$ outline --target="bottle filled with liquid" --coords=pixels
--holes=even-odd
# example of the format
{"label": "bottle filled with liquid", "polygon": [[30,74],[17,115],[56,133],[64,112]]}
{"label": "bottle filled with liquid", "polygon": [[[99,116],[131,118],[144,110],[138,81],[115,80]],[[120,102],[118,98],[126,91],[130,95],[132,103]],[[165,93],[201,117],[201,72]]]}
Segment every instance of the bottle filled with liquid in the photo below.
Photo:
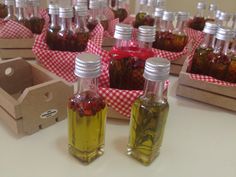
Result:
{"label": "bottle filled with liquid", "polygon": [[45,20],[40,16],[39,11],[40,1],[38,0],[28,0],[28,6],[30,10],[29,20],[31,28],[31,31],[36,34],[41,34],[42,30],[44,26]]}
{"label": "bottle filled with liquid", "polygon": [[188,13],[186,12],[178,12],[177,15],[177,23],[176,27],[173,31],[173,43],[172,41],[173,48],[172,52],[179,52],[183,51],[184,47],[187,45],[188,41],[188,37],[185,31],[186,21],[187,23],[188,17]]}
{"label": "bottle filled with liquid", "polygon": [[208,12],[208,14],[206,20],[207,21],[211,21],[215,22],[216,20],[217,5],[212,3],[209,5]]}
{"label": "bottle filled with liquid", "polygon": [[80,52],[85,50],[86,49],[89,38],[89,29],[87,28],[87,24],[86,19],[88,15],[88,11],[87,6],[75,6],[76,15],[75,20],[76,18],[75,34],[76,38],[76,42],[75,46],[76,50]]}
{"label": "bottle filled with liquid", "polygon": [[104,1],[100,1],[100,5],[99,16],[100,22],[104,29],[104,30],[108,30],[109,25],[107,16],[105,14],[105,10],[108,8],[107,3],[107,2],[103,0]]}
{"label": "bottle filled with liquid", "polygon": [[26,7],[26,1],[24,0],[16,0],[16,4],[17,20],[18,22],[23,25],[29,29],[31,29],[30,27],[30,23],[28,19],[27,18],[25,9]]}
{"label": "bottle filled with liquid", "polygon": [[13,20],[13,21],[17,21],[17,18],[14,11],[15,5],[15,0],[5,0],[5,4],[7,7],[7,15],[4,19],[4,21]]}
{"label": "bottle filled with liquid", "polygon": [[196,30],[201,31],[204,29],[205,23],[204,12],[206,8],[206,4],[203,2],[198,2],[197,5],[197,12],[195,16],[193,18],[189,25],[189,27]]}
{"label": "bottle filled with liquid", "polygon": [[60,51],[67,51],[76,52],[76,42],[77,38],[72,28],[72,22],[73,12],[73,8],[71,7],[67,7],[65,8],[59,8],[59,16],[61,24],[61,28],[59,32],[58,31],[57,36],[58,46]]}
{"label": "bottle filled with liquid", "polygon": [[231,18],[231,15],[229,13],[225,12],[221,12],[218,19],[218,26],[227,27],[229,27],[229,23]]}
{"label": "bottle filled with liquid", "polygon": [[90,32],[93,31],[93,30],[96,26],[99,22],[100,24],[99,14],[98,16],[99,12],[99,1],[95,0],[90,0],[89,9],[90,7],[90,14],[88,20],[87,28],[88,28]]}
{"label": "bottle filled with liquid", "polygon": [[57,40],[57,35],[60,29],[59,18],[59,7],[55,4],[49,4],[48,10],[49,8],[49,13],[51,21],[47,31],[46,40],[46,42],[51,50],[59,50],[59,45],[57,44],[59,44]]}
{"label": "bottle filled with liquid", "polygon": [[234,34],[231,29],[222,27],[219,27],[216,34],[216,44],[214,48],[213,52],[208,55],[209,59],[209,65],[210,63],[209,70],[209,76],[211,76],[219,80],[225,80],[227,69],[231,61],[231,53],[229,49],[229,44],[232,39]]}
{"label": "bottle filled with liquid", "polygon": [[69,141],[69,152],[75,157],[84,163],[89,163],[104,153],[105,128],[107,111],[107,107],[104,98],[98,95],[98,78],[101,72],[101,64],[100,57],[96,55],[87,53],[81,53],[76,57],[75,66],[75,75],[78,76],[78,89],[76,94],[69,100],[68,109],[68,125],[69,133],[68,137]]}
{"label": "bottle filled with liquid", "polygon": [[155,18],[154,25],[156,27],[156,31],[159,33],[161,31],[162,27],[162,19],[164,10],[160,8],[155,8],[155,13],[154,14]]}
{"label": "bottle filled with liquid", "polygon": [[8,12],[7,7],[4,3],[3,0],[0,0],[0,18],[5,18],[7,16]]}
{"label": "bottle filled with liquid", "polygon": [[198,74],[207,75],[209,70],[209,62],[208,55],[213,51],[215,44],[215,36],[218,27],[216,23],[212,22],[206,22],[203,32],[204,34],[204,39],[200,46],[196,49],[193,57],[192,62],[191,73]]}
{"label": "bottle filled with liquid", "polygon": [[130,130],[128,143],[127,150],[127,154],[139,161],[145,165],[148,165],[159,155],[164,133],[165,126],[169,110],[169,106],[167,100],[167,91],[164,86],[165,82],[168,78],[170,67],[170,63],[167,59],[161,58],[150,58],[146,61],[144,73],[145,83],[143,95],[140,96],[133,104],[131,109]]}

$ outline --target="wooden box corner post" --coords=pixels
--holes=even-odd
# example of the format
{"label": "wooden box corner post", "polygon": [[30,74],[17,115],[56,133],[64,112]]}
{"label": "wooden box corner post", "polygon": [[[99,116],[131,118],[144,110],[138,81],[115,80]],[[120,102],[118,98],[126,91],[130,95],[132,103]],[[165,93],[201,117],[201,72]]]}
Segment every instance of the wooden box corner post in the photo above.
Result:
{"label": "wooden box corner post", "polygon": [[0,113],[2,113],[0,118],[4,119],[9,125],[16,133],[22,133],[31,134],[41,129],[49,126],[67,117],[67,107],[68,99],[73,93],[73,86],[67,83],[48,71],[36,64],[31,64],[23,60],[24,59],[16,59],[8,60],[0,62]]}

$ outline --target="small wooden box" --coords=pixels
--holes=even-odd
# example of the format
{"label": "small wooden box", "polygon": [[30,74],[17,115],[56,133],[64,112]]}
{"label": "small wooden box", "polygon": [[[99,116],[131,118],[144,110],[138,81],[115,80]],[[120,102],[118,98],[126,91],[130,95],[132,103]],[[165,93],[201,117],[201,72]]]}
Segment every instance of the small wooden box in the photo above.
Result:
{"label": "small wooden box", "polygon": [[34,43],[35,38],[29,38],[25,39],[0,39],[0,58],[3,59],[9,59],[19,57],[21,57],[25,59],[34,59],[35,57],[32,51],[32,47]]}
{"label": "small wooden box", "polygon": [[65,119],[67,116],[67,107],[68,99],[73,93],[73,86],[67,83],[48,71],[36,64],[31,64],[26,61],[19,59],[6,60],[0,62],[0,118],[4,119],[7,124],[18,134],[32,134],[37,131],[41,129],[49,126],[56,123],[58,121]]}
{"label": "small wooden box", "polygon": [[116,40],[117,39],[106,37],[104,38],[103,39],[102,48],[107,51],[110,51],[114,45]]}
{"label": "small wooden box", "polygon": [[177,91],[177,95],[181,96],[209,104],[223,108],[233,111],[236,111],[236,88],[232,87],[222,86],[207,82],[198,80],[194,80],[189,77],[190,73],[187,72],[188,66],[187,59],[184,64],[181,72],[179,76]]}
{"label": "small wooden box", "polygon": [[184,56],[176,60],[172,61],[171,60],[170,74],[173,75],[178,76],[181,71],[183,65],[186,59],[186,56]]}

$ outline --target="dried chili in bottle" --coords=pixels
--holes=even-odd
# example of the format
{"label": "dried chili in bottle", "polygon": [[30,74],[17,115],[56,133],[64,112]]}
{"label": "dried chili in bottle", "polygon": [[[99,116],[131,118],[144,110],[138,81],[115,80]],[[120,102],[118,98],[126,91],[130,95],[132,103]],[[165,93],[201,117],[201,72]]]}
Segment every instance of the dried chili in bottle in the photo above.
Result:
{"label": "dried chili in bottle", "polygon": [[205,23],[204,12],[206,8],[206,4],[203,2],[198,2],[197,5],[197,12],[195,16],[194,16],[192,20],[189,24],[189,27],[196,30],[201,31],[204,29]]}
{"label": "dried chili in bottle", "polygon": [[0,2],[0,18],[5,18],[6,17],[8,13],[7,11],[7,7],[1,0]]}
{"label": "dried chili in bottle", "polygon": [[124,20],[128,15],[127,9],[125,8],[127,8],[126,4],[126,0],[117,0],[116,5],[113,11],[113,12],[115,16],[115,18],[119,18],[119,22],[125,21]]}
{"label": "dried chili in bottle", "polygon": [[15,2],[15,0],[5,0],[5,4],[7,7],[7,15],[4,19],[4,21],[12,20],[17,21],[17,18],[14,12]]}

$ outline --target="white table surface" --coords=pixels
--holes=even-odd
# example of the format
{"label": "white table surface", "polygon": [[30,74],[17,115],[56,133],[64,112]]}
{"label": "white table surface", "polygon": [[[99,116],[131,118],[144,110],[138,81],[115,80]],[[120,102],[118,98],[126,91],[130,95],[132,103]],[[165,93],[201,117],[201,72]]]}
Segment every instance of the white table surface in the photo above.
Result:
{"label": "white table surface", "polygon": [[107,122],[106,137],[105,154],[87,166],[84,165],[70,155],[67,150],[67,119],[48,128],[42,130],[30,136],[25,136],[21,137],[14,135],[0,118],[0,177],[83,177],[87,176],[92,177],[181,177],[236,177],[236,114],[225,110],[190,100],[175,96],[177,81],[177,77],[170,77],[171,83],[169,95],[170,110],[163,143],[160,156],[148,167],[142,165],[125,154],[129,127],[127,121],[109,119]]}

